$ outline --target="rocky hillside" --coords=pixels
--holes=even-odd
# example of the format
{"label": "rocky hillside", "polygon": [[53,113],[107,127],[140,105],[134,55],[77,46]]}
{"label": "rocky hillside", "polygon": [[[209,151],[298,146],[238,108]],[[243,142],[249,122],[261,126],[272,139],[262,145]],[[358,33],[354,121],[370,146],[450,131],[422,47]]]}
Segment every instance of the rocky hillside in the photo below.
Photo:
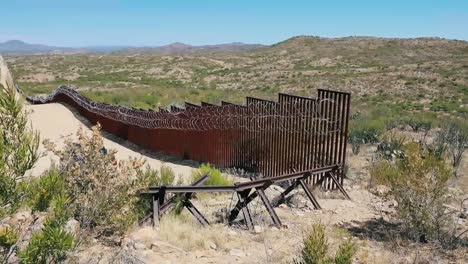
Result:
{"label": "rocky hillside", "polygon": [[[105,102],[125,104],[146,108],[153,108],[160,104],[179,102],[186,100],[217,102],[224,100],[240,101],[245,95],[273,98],[277,92],[289,92],[305,95],[314,95],[317,88],[327,88],[343,90],[352,92],[355,100],[377,99],[390,103],[419,104],[421,109],[442,103],[448,112],[459,112],[468,102],[468,42],[435,38],[398,39],[367,37],[329,38],[307,37],[295,37],[271,46],[233,52],[229,51],[219,52],[197,48],[183,44],[169,45],[162,49],[176,53],[158,51],[154,49],[137,50],[108,54],[15,56],[8,57],[20,82],[28,93],[47,93],[62,84],[71,85],[90,92],[86,95]],[[112,93],[101,94],[103,89]]]}

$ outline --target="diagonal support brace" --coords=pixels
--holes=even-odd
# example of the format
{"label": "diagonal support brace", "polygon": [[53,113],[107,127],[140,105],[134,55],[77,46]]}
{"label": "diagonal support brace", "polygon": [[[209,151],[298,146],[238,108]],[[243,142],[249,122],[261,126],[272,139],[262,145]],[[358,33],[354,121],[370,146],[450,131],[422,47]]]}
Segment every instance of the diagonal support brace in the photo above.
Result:
{"label": "diagonal support brace", "polygon": [[186,193],[183,202],[183,204],[189,211],[197,220],[202,226],[204,226],[209,225],[209,222],[193,204],[190,200],[191,196],[192,198],[192,193]]}
{"label": "diagonal support brace", "polygon": [[329,172],[328,175],[337,186],[343,195],[344,195],[346,199],[351,200],[350,196],[348,194],[340,183],[336,177],[336,174],[333,172]]}
{"label": "diagonal support brace", "polygon": [[[273,222],[277,228],[281,228],[282,224],[271,203],[264,191],[266,189],[274,183],[273,181],[269,181],[262,186],[263,187],[256,188],[254,193],[250,195],[258,194],[260,197],[266,209],[270,215],[272,219]],[[252,177],[251,180],[253,180],[257,179],[257,177]]]}
{"label": "diagonal support brace", "polygon": [[242,206],[242,210],[245,222],[249,230],[253,230],[254,228],[253,223],[247,201],[248,196],[251,190],[252,189],[248,189],[237,193],[238,198]]}
{"label": "diagonal support brace", "polygon": [[307,196],[313,205],[315,209],[321,209],[321,207],[318,202],[317,200],[308,188],[308,187],[305,181],[309,176],[310,178],[310,174],[305,174],[304,177],[294,180],[292,184],[284,191],[277,197],[276,197],[274,203],[273,201],[273,206],[276,207],[285,202],[285,197],[299,185],[301,185]]}

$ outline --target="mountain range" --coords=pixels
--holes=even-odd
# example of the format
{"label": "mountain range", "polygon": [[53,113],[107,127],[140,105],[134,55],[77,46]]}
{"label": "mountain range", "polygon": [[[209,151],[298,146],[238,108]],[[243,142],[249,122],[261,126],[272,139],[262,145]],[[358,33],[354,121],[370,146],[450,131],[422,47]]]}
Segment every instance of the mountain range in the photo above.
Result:
{"label": "mountain range", "polygon": [[173,43],[168,45],[151,47],[153,46],[144,47],[124,46],[95,46],[75,48],[51,46],[39,44],[30,44],[20,40],[10,40],[0,44],[0,54],[33,54],[56,53],[79,53],[102,52],[130,52],[134,53],[143,52],[157,52],[173,54],[176,53],[183,53],[204,51],[207,52],[228,52],[243,51],[263,47],[263,45],[257,44],[247,44],[239,42],[229,43],[225,44],[209,45],[194,46],[178,42]]}

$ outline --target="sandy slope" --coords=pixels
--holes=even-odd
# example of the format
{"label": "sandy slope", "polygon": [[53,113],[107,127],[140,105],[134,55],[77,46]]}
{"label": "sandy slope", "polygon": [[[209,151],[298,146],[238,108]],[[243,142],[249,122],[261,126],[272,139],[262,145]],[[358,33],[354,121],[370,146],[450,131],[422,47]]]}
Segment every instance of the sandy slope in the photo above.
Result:
{"label": "sandy slope", "polygon": [[[41,142],[46,138],[55,143],[60,147],[63,146],[64,137],[70,135],[74,136],[80,126],[89,131],[87,120],[77,114],[73,109],[57,103],[52,104],[38,105],[27,105],[26,110],[30,112],[28,117],[34,130],[40,132]],[[127,159],[130,157],[144,157],[150,166],[157,169],[163,164],[161,160],[167,157],[159,157],[155,154],[137,148],[132,144],[117,138],[107,133],[103,132],[105,137],[104,142],[107,149],[115,149],[118,151],[116,155],[118,159]],[[30,175],[35,176],[39,175],[51,165],[51,160],[55,160],[58,158],[49,153],[47,155],[44,148],[41,143],[40,150],[45,156],[41,157],[35,166],[30,172]],[[164,164],[173,168],[176,175],[181,175],[185,177],[189,177],[192,169],[189,165],[182,165],[166,162]]]}

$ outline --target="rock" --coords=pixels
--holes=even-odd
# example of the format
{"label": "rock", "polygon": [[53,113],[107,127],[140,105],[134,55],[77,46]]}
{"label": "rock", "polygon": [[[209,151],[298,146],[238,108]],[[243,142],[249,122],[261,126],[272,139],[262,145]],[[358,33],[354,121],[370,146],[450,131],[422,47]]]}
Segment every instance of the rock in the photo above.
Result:
{"label": "rock", "polygon": [[257,225],[255,225],[254,228],[254,233],[258,234],[263,232],[263,228],[261,226]]}
{"label": "rock", "polygon": [[279,196],[284,190],[283,188],[277,185],[271,185],[270,187],[265,190],[265,193],[270,200],[272,200]]}
{"label": "rock", "polygon": [[229,236],[236,236],[237,234],[238,233],[233,230],[229,230],[228,233]]}
{"label": "rock", "polygon": [[37,218],[35,222],[31,225],[30,224],[29,231],[30,229],[33,233],[34,232],[38,231],[42,229],[44,225],[43,224],[46,218],[47,217],[43,216],[38,218]]}
{"label": "rock", "polygon": [[11,217],[8,221],[9,224],[12,225],[16,225],[24,223],[25,221],[31,217],[31,213],[28,211],[20,211],[22,212],[18,212]]}
{"label": "rock", "polygon": [[371,193],[373,193],[379,196],[383,196],[387,195],[390,191],[390,188],[388,186],[382,185],[377,185],[371,189]]}
{"label": "rock", "polygon": [[232,249],[230,250],[230,254],[231,256],[240,257],[245,257],[246,255],[242,250],[236,249]]}
{"label": "rock", "polygon": [[72,218],[68,220],[64,227],[65,231],[70,233],[76,237],[78,237],[80,233],[80,223],[76,220]]}
{"label": "rock", "polygon": [[301,208],[305,206],[308,202],[308,200],[303,196],[298,193],[294,194],[296,195],[292,195],[292,196],[287,202],[290,207],[295,208]]}
{"label": "rock", "polygon": [[139,242],[136,242],[133,246],[135,250],[142,250],[146,249],[146,247],[143,243]]}
{"label": "rock", "polygon": [[279,228],[278,228],[274,226],[274,227],[271,228],[272,231],[279,231]]}
{"label": "rock", "polygon": [[217,248],[216,244],[214,242],[210,241],[209,243],[208,241],[208,245],[210,249],[216,250]]}

